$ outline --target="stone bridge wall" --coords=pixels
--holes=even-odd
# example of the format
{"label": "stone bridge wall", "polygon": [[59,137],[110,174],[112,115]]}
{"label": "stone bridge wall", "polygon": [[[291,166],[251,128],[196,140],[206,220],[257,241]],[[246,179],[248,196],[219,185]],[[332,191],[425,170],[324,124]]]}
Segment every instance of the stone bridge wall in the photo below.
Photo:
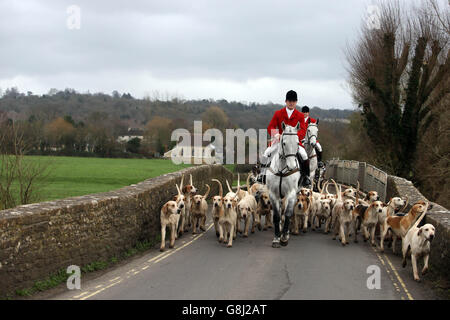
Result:
{"label": "stone bridge wall", "polygon": [[160,210],[164,203],[177,193],[175,183],[180,183],[182,174],[185,174],[185,183],[189,181],[189,174],[193,175],[193,182],[201,194],[206,191],[205,182],[211,186],[210,196],[218,193],[218,184],[210,181],[217,177],[225,186],[225,179],[232,180],[233,174],[221,165],[200,165],[164,175],[113,191],[21,206],[11,209],[0,211],[0,297],[19,289],[31,287],[36,280],[40,280],[59,270],[64,269],[71,265],[83,266],[95,261],[106,261],[135,246],[138,242],[155,240],[160,233]]}

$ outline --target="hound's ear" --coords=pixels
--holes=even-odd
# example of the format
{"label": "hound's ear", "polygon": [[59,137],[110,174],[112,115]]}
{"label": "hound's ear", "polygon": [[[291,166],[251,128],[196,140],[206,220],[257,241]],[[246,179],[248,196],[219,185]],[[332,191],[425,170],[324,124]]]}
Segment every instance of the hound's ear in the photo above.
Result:
{"label": "hound's ear", "polygon": [[185,186],[187,185],[183,186],[182,191],[181,189],[182,193],[187,193],[187,186]]}
{"label": "hound's ear", "polygon": [[419,236],[420,236],[422,232],[422,228],[420,228],[417,234]]}
{"label": "hound's ear", "polygon": [[363,199],[366,200],[368,201],[369,199],[369,194],[366,194],[365,198]]}
{"label": "hound's ear", "polygon": [[173,196],[173,201],[176,201],[177,199],[177,195]]}
{"label": "hound's ear", "polygon": [[164,205],[161,210],[161,211],[163,214],[167,214],[167,211],[168,203],[164,204]]}
{"label": "hound's ear", "polygon": [[298,121],[295,127],[296,130],[298,131],[300,128],[300,122]]}
{"label": "hound's ear", "polygon": [[285,131],[286,126],[283,120],[281,124],[282,126],[282,130]]}

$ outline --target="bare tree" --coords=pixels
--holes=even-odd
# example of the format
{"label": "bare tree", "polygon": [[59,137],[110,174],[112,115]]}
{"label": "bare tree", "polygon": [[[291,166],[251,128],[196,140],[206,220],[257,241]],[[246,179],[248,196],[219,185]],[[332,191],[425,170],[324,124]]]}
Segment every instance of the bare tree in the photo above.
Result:
{"label": "bare tree", "polygon": [[[353,98],[362,110],[365,129],[378,154],[386,156],[385,167],[395,174],[411,177],[420,133],[425,131],[437,116],[433,111],[440,102],[448,93],[448,85],[440,85],[448,82],[449,68],[449,34],[438,27],[436,15],[431,15],[432,6],[424,4],[421,8],[409,9],[400,5],[398,1],[378,2],[380,29],[371,29],[364,24],[359,38],[355,45],[347,48],[346,54],[348,65],[349,83],[352,90]],[[448,9],[438,13],[442,16],[448,16]]]}
{"label": "bare tree", "polygon": [[45,179],[49,173],[49,167],[51,162],[48,160],[42,161],[34,159],[26,158],[25,155],[28,146],[24,138],[23,132],[20,127],[13,122],[4,121],[0,123],[0,210],[14,207],[21,204],[26,204],[38,201],[40,196],[39,192]]}

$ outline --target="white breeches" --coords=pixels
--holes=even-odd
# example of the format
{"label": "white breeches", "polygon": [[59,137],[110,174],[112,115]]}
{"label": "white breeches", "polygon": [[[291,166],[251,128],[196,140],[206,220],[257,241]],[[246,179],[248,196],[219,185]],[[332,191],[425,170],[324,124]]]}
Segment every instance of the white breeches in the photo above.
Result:
{"label": "white breeches", "polygon": [[319,142],[317,142],[316,145],[316,150],[320,152],[322,152],[322,148]]}

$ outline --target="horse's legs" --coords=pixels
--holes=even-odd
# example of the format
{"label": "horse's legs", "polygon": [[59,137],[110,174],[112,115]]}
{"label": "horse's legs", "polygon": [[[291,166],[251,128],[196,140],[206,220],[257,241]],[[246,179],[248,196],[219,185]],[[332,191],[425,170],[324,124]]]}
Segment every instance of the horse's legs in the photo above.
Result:
{"label": "horse's legs", "polygon": [[273,217],[274,231],[275,237],[280,237],[281,233],[280,232],[280,214],[276,207],[277,206],[273,206]]}
{"label": "horse's legs", "polygon": [[287,234],[289,229],[289,227],[290,219],[293,213],[293,206],[294,208],[296,198],[295,197],[295,193],[294,191],[293,195],[288,196],[287,201],[286,209],[285,214],[285,221],[283,227],[283,233]]}

